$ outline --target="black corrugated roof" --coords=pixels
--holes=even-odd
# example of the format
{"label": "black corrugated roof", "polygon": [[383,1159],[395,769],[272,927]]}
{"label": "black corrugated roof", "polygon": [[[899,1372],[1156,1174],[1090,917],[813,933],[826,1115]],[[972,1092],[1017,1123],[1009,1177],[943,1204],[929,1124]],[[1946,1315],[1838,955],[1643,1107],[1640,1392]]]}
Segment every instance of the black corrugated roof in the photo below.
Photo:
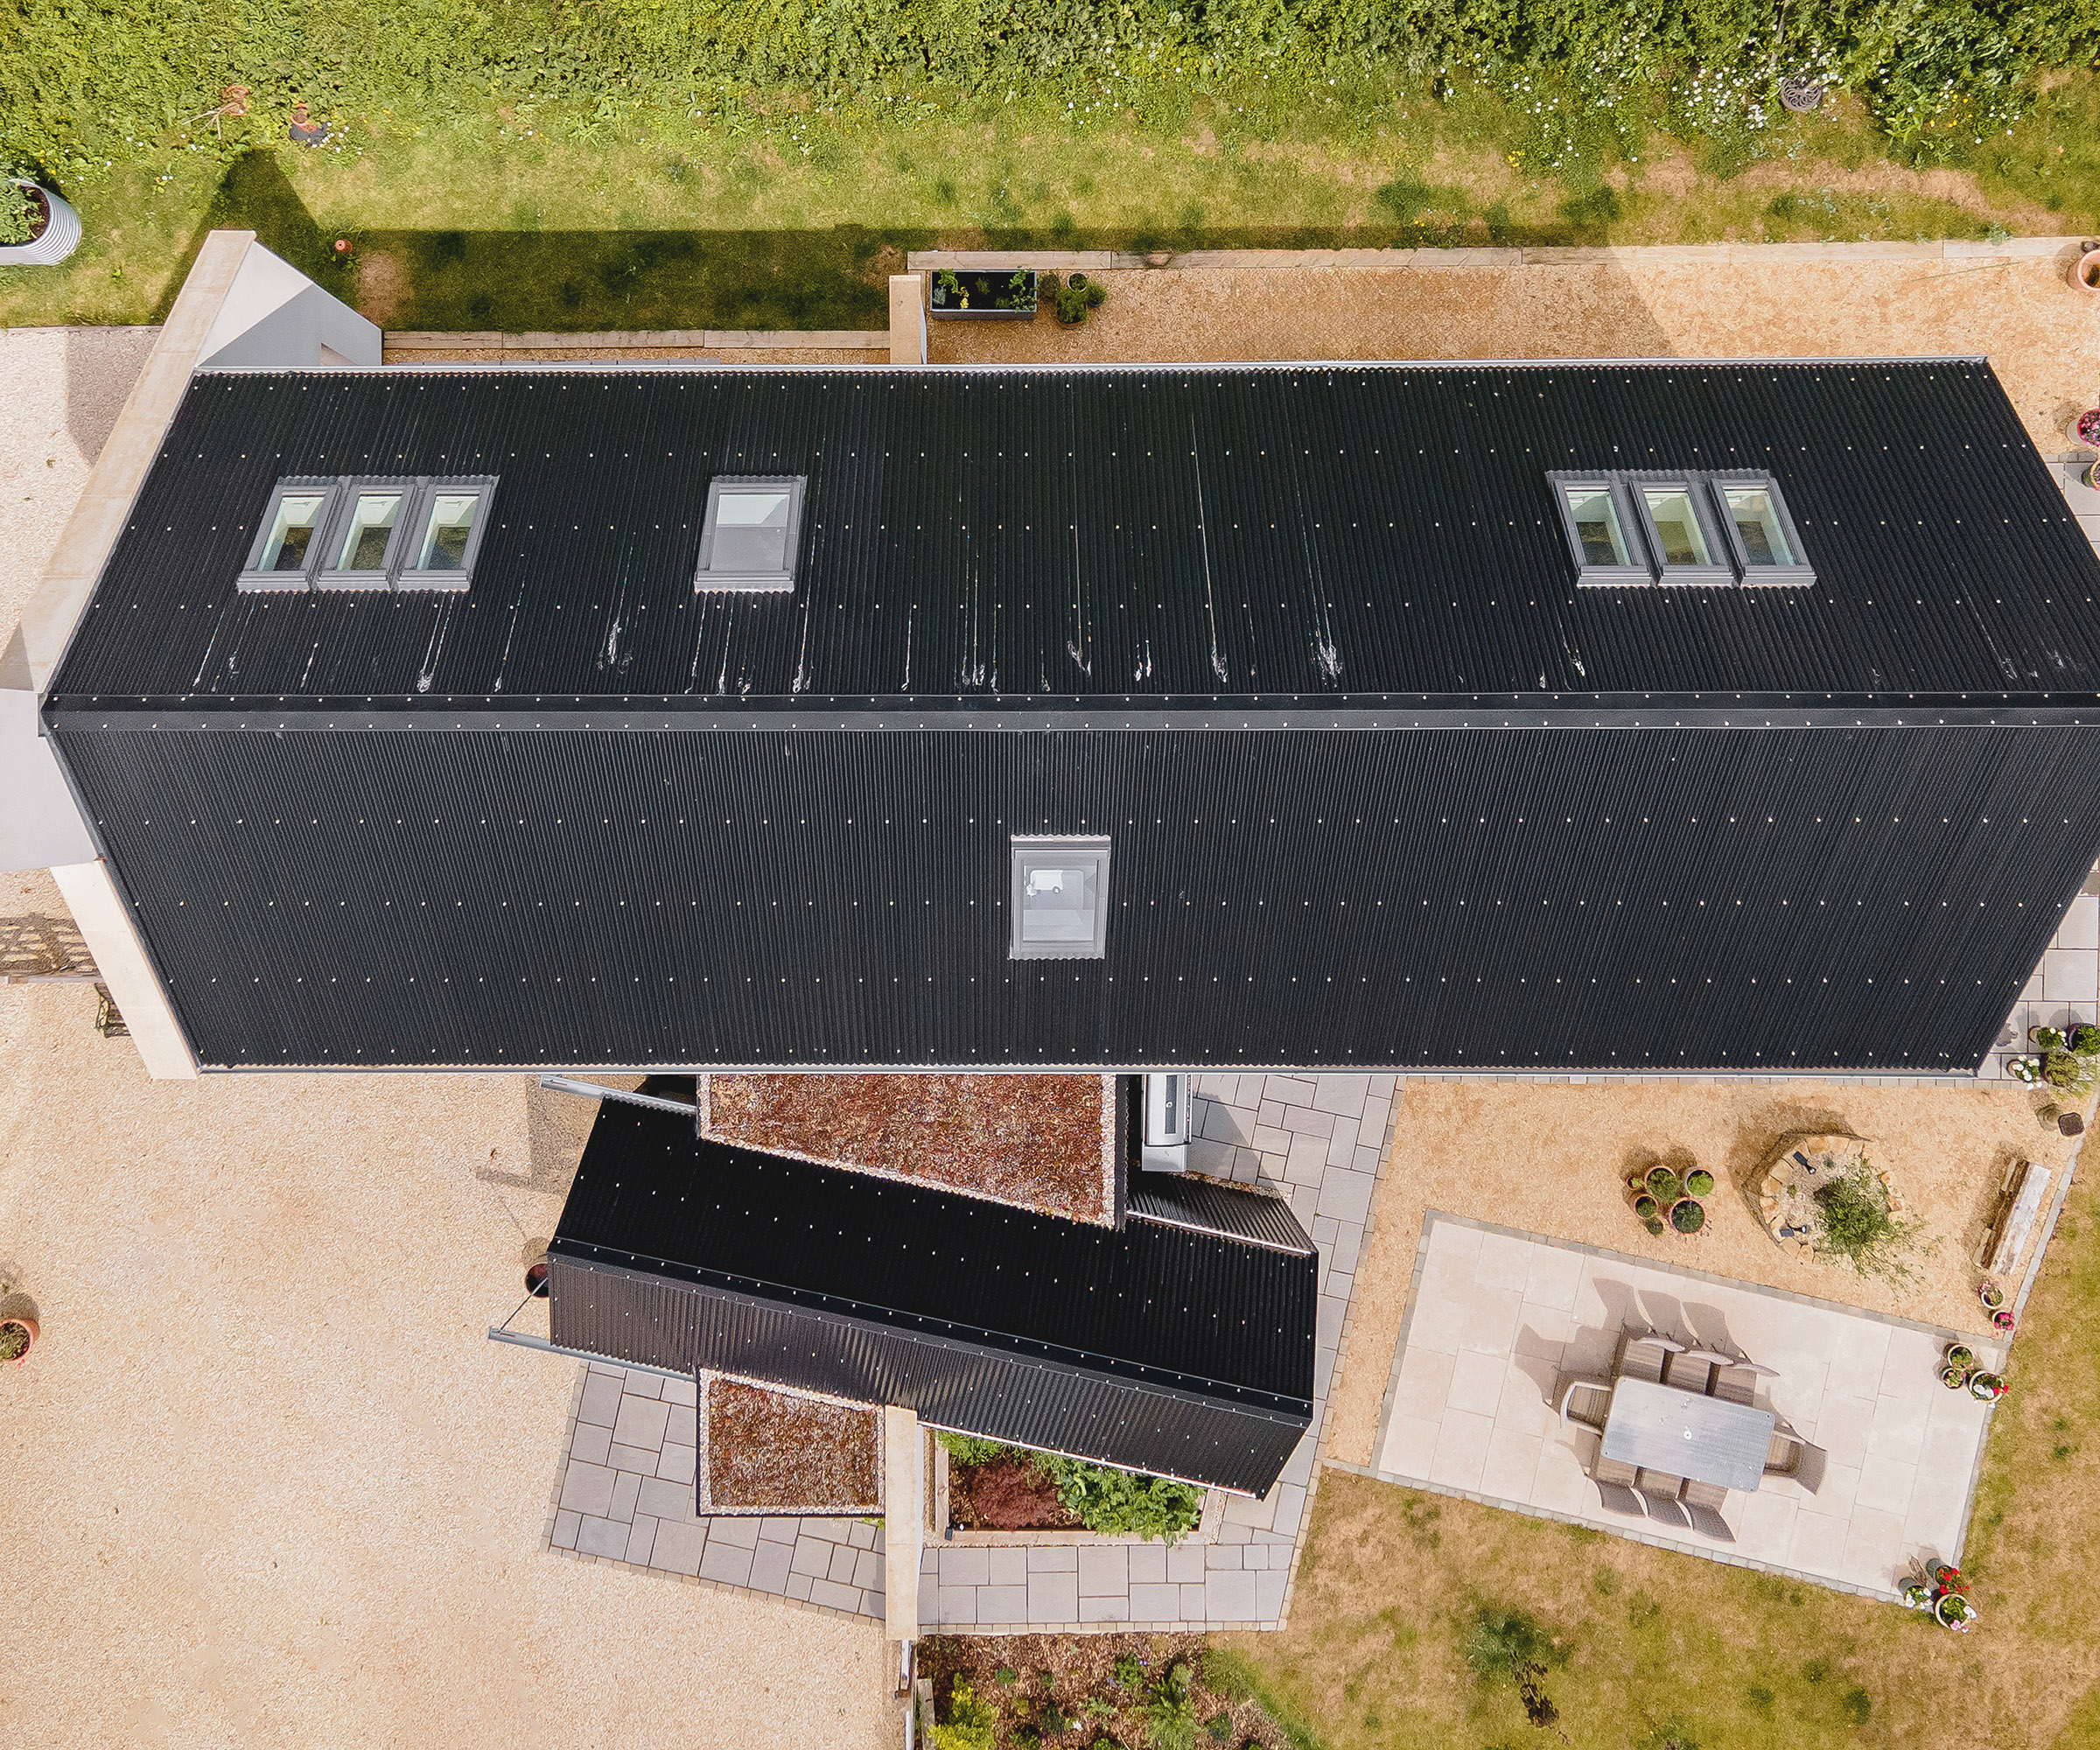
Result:
{"label": "black corrugated roof", "polygon": [[[192,382],[54,689],[76,697],[399,699],[428,708],[488,698],[1074,698],[1704,692],[2085,695],[2100,690],[2100,570],[1986,362],[1704,362],[998,370],[570,371],[205,374]],[[1810,589],[1578,590],[1544,476],[1549,468],[1768,466],[1780,480],[1817,574]],[[234,581],[275,478],[356,472],[499,473],[495,516],[466,596],[237,595]],[[718,472],[808,474],[802,580],[791,598],[695,596],[692,581],[708,480]]]}
{"label": "black corrugated roof", "polygon": [[552,1245],[562,1255],[603,1267],[629,1268],[907,1332],[1063,1363],[1086,1372],[1294,1417],[1311,1413],[1317,1261],[1222,1236],[1138,1222],[1119,1232],[697,1138],[682,1116],[608,1101],[600,1107]]}

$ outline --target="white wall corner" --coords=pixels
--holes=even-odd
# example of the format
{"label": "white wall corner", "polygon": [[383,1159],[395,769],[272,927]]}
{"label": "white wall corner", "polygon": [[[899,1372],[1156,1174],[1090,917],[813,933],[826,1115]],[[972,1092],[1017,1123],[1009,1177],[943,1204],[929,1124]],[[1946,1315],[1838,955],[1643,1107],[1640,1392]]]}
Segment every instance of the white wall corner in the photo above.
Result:
{"label": "white wall corner", "polygon": [[199,368],[312,368],[334,364],[377,367],[382,363],[382,330],[261,244],[251,242],[197,357]]}
{"label": "white wall corner", "polygon": [[149,959],[105,861],[53,865],[51,872],[94,958],[101,980],[122,1017],[149,1074],[154,1080],[195,1080],[200,1071],[164,988]]}
{"label": "white wall corner", "polygon": [[39,732],[38,695],[24,687],[0,683],[0,871],[11,872],[41,869],[92,860],[98,855],[94,842],[80,814],[53,748]]}
{"label": "white wall corner", "polygon": [[914,1411],[892,1405],[883,1410],[883,1480],[885,1620],[886,1638],[894,1641],[915,1641],[919,1633],[919,1582],[925,1534],[924,1480],[926,1468],[922,1430]]}

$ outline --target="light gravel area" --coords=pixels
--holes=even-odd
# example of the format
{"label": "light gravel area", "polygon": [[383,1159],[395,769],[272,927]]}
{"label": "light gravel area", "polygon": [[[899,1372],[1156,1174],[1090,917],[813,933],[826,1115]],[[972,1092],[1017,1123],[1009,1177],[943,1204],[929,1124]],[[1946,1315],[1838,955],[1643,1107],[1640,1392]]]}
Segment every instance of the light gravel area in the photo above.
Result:
{"label": "light gravel area", "polygon": [[[24,1368],[0,1369],[0,1592],[19,1628],[0,1671],[0,1716],[10,1741],[40,1746],[705,1745],[889,1746],[899,1733],[880,1626],[550,1557],[540,1541],[575,1376],[572,1363],[485,1337],[518,1304],[526,1256],[550,1234],[594,1108],[509,1077],[229,1077],[151,1084],[130,1045],[98,1037],[90,987],[0,987],[0,1276],[33,1297],[44,1338]],[[0,626],[10,626],[151,344],[150,330],[0,333]],[[0,876],[0,917],[63,911],[47,874]]]}
{"label": "light gravel area", "polygon": [[2046,259],[1662,262],[1622,256],[1593,262],[1455,267],[1124,270],[1098,274],[1109,299],[1082,327],[1062,329],[1046,311],[1032,323],[936,321],[928,326],[934,363],[1197,361],[1210,360],[1831,357],[1987,354],[2037,445],[2047,454],[2067,449],[2066,423],[2100,394],[2100,321],[2059,262]]}

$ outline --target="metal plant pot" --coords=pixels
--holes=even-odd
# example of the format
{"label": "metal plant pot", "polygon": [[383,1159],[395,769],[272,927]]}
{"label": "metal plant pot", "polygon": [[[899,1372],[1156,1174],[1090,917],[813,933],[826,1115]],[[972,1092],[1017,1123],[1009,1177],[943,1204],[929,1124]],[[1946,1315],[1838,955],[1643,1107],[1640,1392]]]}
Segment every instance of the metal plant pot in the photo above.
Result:
{"label": "metal plant pot", "polygon": [[17,245],[0,245],[0,266],[56,265],[75,251],[82,235],[79,214],[60,195],[26,178],[10,178],[17,187],[34,192],[45,203],[46,216],[44,228],[31,242]]}

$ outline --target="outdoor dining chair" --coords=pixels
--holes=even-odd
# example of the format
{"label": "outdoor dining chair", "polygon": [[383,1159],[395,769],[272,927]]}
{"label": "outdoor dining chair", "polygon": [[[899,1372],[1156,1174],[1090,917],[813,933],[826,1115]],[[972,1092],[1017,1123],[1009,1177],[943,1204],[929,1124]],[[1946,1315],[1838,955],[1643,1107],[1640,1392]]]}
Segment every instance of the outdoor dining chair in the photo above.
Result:
{"label": "outdoor dining chair", "polygon": [[1754,1404],[1757,1376],[1746,1368],[1731,1365],[1716,1369],[1712,1387],[1712,1396],[1725,1401],[1746,1405]]}
{"label": "outdoor dining chair", "polygon": [[1634,1486],[1651,1520],[1681,1529],[1690,1526],[1690,1521],[1677,1498],[1686,1481],[1682,1476],[1642,1468],[1637,1474]]}
{"label": "outdoor dining chair", "polygon": [[1684,1488],[1681,1502],[1695,1530],[1718,1542],[1733,1543],[1735,1535],[1718,1509],[1725,1504],[1727,1490],[1721,1485],[1690,1479]]}
{"label": "outdoor dining chair", "polygon": [[1704,1352],[1694,1350],[1668,1354],[1663,1366],[1663,1382],[1671,1387],[1702,1396],[1708,1391],[1714,1364]]}
{"label": "outdoor dining chair", "polygon": [[1600,1456],[1592,1470],[1592,1477],[1599,1489],[1602,1504],[1607,1510],[1633,1516],[1643,1516],[1642,1498],[1633,1486],[1638,1475],[1635,1466]]}
{"label": "outdoor dining chair", "polygon": [[1664,1361],[1671,1354],[1682,1351],[1684,1347],[1650,1331],[1636,1334],[1629,1330],[1621,1334],[1615,1372],[1620,1376],[1661,1384]]}
{"label": "outdoor dining chair", "polygon": [[1764,1470],[1764,1475],[1797,1478],[1802,1464],[1805,1443],[1790,1431],[1775,1429],[1770,1439]]}
{"label": "outdoor dining chair", "polygon": [[1564,1381],[1557,1407],[1563,1424],[1574,1423],[1602,1434],[1613,1395],[1611,1382],[1586,1376],[1572,1376]]}

